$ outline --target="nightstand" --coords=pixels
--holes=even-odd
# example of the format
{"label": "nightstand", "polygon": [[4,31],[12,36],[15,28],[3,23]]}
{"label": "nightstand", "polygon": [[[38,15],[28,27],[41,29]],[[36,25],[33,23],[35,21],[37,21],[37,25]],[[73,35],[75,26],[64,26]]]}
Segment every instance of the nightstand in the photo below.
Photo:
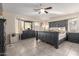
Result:
{"label": "nightstand", "polygon": [[76,43],[79,43],[79,33],[68,33],[67,35],[68,41]]}

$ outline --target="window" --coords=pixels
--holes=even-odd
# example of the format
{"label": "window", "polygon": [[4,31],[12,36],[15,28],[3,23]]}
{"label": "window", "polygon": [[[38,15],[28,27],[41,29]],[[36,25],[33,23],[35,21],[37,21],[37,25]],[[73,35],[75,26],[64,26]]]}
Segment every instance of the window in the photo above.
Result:
{"label": "window", "polygon": [[24,27],[24,21],[21,21],[21,29],[24,30],[25,30]]}
{"label": "window", "polygon": [[28,28],[32,29],[32,22],[28,21],[18,20],[16,19],[15,23],[16,33],[19,33],[23,31],[28,29]]}
{"label": "window", "polygon": [[24,29],[28,29],[28,28],[32,29],[32,23],[30,22],[24,22]]}

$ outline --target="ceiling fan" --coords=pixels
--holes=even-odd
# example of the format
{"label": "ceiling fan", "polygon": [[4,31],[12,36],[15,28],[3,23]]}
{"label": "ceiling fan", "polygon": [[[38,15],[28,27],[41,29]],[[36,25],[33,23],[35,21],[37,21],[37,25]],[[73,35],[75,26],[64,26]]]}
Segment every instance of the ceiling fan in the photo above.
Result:
{"label": "ceiling fan", "polygon": [[[51,7],[48,7],[44,8],[35,9],[33,10],[39,13],[39,14],[44,13],[48,14],[48,11],[46,11],[53,8]],[[42,6],[40,3],[40,8]]]}

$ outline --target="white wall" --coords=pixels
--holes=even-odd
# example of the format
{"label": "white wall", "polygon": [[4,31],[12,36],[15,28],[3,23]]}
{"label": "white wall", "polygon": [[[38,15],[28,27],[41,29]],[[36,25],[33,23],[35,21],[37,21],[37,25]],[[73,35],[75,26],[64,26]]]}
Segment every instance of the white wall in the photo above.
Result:
{"label": "white wall", "polygon": [[[53,18],[53,17],[50,18],[48,22],[52,22],[50,21],[54,22],[53,21],[66,20],[67,18],[68,22],[68,32],[79,32],[79,12],[77,13],[76,13],[65,15],[60,16],[56,17]],[[76,23],[75,25],[71,25],[71,24],[74,20]]]}
{"label": "white wall", "polygon": [[0,3],[0,16],[2,16],[2,12],[3,8],[2,7],[2,3]]}
{"label": "white wall", "polygon": [[5,30],[6,34],[6,44],[10,43],[9,42],[9,36],[8,38],[9,34],[15,33],[15,19],[16,15],[8,12],[6,12],[4,10],[3,15],[6,20],[6,23],[5,28],[6,26]]}
{"label": "white wall", "polygon": [[[30,19],[27,19],[28,18],[28,16],[27,17],[22,16],[18,14],[15,14],[16,13],[8,12],[8,11],[5,11],[5,10],[3,11],[3,15],[6,20],[6,26],[5,26],[6,28],[5,28],[5,32],[6,32],[6,38],[7,38],[6,40],[7,41],[6,44],[8,44],[9,43],[8,36],[9,34],[15,33],[18,34],[19,32],[18,32],[18,21],[17,21],[17,16],[19,16],[20,18],[23,17],[25,18],[23,20],[25,19],[26,20],[30,21]],[[33,28],[35,31],[36,29],[40,30],[41,28],[39,26],[35,26],[33,22]],[[12,43],[19,40],[17,40],[18,39],[18,36],[16,38],[11,38],[12,40],[11,41],[12,41]],[[21,16],[21,17],[20,16]],[[31,21],[32,21],[32,20]]]}
{"label": "white wall", "polygon": [[76,32],[74,33],[79,32],[79,16],[78,18],[72,19],[71,18],[68,22],[68,32]]}
{"label": "white wall", "polygon": [[[11,33],[17,33],[17,25],[19,24],[17,23],[16,18],[17,17],[17,14],[14,14],[15,13],[3,12],[3,15],[7,19],[7,24],[6,24],[6,27],[7,29],[6,29],[6,32],[7,34],[11,34]],[[42,30],[42,28],[40,26],[35,26],[35,24],[33,23],[33,29],[35,29],[35,30]],[[62,20],[65,19],[66,17],[68,17],[67,15],[63,17],[63,16],[59,18],[55,18],[57,20],[57,19],[62,19]],[[79,29],[78,23],[79,24],[79,18],[77,18],[77,29]],[[69,22],[71,22],[71,19],[69,19]],[[78,14],[75,15],[76,18],[76,15],[77,15],[77,17],[78,17]],[[38,23],[40,24],[41,21],[39,22]],[[73,18],[74,16],[71,15]],[[27,18],[27,17],[26,18]],[[52,19],[53,19],[53,18]],[[73,19],[74,20],[74,19]],[[44,21],[43,21],[44,22]],[[69,28],[68,28],[69,29]],[[69,31],[70,31],[70,30]],[[77,31],[78,31],[78,30]]]}
{"label": "white wall", "polygon": [[50,17],[48,21],[49,22],[53,21],[57,21],[66,19],[70,19],[75,17],[79,17],[79,12],[75,13],[69,14],[66,15],[62,15],[57,17]]}
{"label": "white wall", "polygon": [[16,33],[15,32],[15,19],[16,15],[8,12],[6,12],[4,10],[3,15],[6,20],[6,34]]}
{"label": "white wall", "polygon": [[40,22],[33,22],[32,25],[33,23],[32,28],[33,30],[38,31],[40,30]]}

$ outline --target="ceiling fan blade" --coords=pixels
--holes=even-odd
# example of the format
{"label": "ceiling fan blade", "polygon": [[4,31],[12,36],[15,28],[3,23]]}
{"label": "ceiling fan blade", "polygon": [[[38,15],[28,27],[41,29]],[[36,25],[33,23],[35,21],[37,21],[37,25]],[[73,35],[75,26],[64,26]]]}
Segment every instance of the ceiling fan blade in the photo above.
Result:
{"label": "ceiling fan blade", "polygon": [[39,15],[41,12],[38,12]]}
{"label": "ceiling fan blade", "polygon": [[48,7],[43,9],[47,10],[48,9],[52,9],[52,7]]}
{"label": "ceiling fan blade", "polygon": [[34,9],[34,11],[39,11],[41,9]]}
{"label": "ceiling fan blade", "polygon": [[45,11],[43,11],[47,14],[49,12]]}

